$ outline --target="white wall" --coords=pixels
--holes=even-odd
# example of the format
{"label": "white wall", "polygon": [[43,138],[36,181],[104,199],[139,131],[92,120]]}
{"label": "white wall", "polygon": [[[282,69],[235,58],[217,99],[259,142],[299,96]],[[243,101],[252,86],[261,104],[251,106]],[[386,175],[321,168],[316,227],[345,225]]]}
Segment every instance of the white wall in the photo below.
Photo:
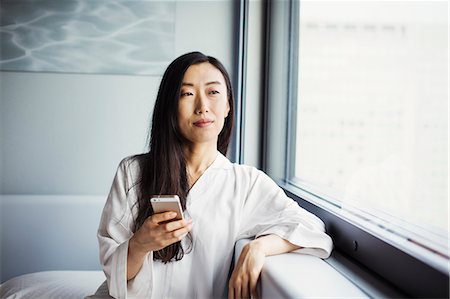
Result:
{"label": "white wall", "polygon": [[105,200],[105,196],[35,195],[0,195],[0,227],[2,231],[0,235],[0,283],[19,275],[40,271],[57,270],[101,270],[96,232]]}
{"label": "white wall", "polygon": [[148,118],[160,79],[156,77],[147,77],[59,74],[27,73],[2,73],[2,107],[3,131],[2,146],[3,170],[2,191],[6,194],[104,194],[111,180],[118,162],[126,155],[143,151],[148,123]]}
{"label": "white wall", "polygon": [[[147,133],[153,106],[160,80],[159,76],[128,76],[46,73],[2,72],[0,76],[0,139],[0,168],[0,194],[46,194],[101,195],[107,194],[118,163],[123,157],[145,151]],[[233,33],[234,27],[234,2],[230,1],[178,1],[176,7],[176,19],[175,56],[190,51],[198,50],[221,59],[231,75],[234,53]]]}
{"label": "white wall", "polygon": [[192,51],[200,51],[207,55],[213,56],[219,59],[224,65],[230,74],[233,74],[234,53],[236,52],[234,41],[237,37],[237,32],[234,34],[236,18],[234,8],[238,5],[237,1],[229,0],[205,0],[201,1],[177,1],[176,21],[175,28],[176,33],[175,52],[176,56]]}

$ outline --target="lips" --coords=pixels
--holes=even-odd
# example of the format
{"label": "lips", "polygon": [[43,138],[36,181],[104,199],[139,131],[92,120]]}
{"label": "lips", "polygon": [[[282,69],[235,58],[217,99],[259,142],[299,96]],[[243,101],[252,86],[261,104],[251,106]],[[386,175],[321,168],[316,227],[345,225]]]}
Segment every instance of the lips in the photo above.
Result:
{"label": "lips", "polygon": [[199,120],[193,123],[195,126],[200,127],[206,127],[213,123],[213,121],[209,119],[202,119],[200,120]]}

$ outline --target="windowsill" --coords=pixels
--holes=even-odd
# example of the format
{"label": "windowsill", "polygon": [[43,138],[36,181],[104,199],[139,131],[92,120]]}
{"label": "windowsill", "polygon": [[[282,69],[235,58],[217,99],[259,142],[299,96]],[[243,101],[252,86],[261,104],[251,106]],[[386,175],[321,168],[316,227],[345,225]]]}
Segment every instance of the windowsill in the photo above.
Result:
{"label": "windowsill", "polygon": [[[449,289],[448,268],[443,272],[401,250],[387,241],[372,234],[366,230],[352,223],[340,216],[333,210],[309,201],[307,196],[297,194],[297,190],[291,190],[284,185],[281,185],[288,196],[297,201],[300,206],[319,217],[325,223],[327,231],[333,239],[335,251],[340,253],[352,262],[344,263],[350,265],[343,270],[337,268],[341,273],[346,274],[348,267],[350,274],[354,269],[362,269],[382,283],[373,283],[370,278],[368,285],[375,285],[375,288],[368,287],[368,294],[376,293],[381,285],[391,286],[403,295],[397,297],[444,298],[448,298]],[[351,274],[350,278],[356,285],[361,286],[360,274]]]}
{"label": "windowsill", "polygon": [[[262,271],[259,286],[262,298],[365,298],[388,297],[403,297],[403,296],[384,284],[356,265],[335,251],[327,261],[313,256],[296,253],[289,253],[267,257]],[[245,239],[237,242],[235,250],[235,256],[238,257],[244,245],[251,240]]]}

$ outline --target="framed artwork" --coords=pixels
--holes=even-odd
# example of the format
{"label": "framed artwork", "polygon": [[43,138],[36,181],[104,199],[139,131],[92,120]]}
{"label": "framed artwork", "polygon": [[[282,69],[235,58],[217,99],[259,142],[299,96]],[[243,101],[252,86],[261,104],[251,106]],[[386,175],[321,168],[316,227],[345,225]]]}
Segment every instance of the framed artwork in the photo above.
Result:
{"label": "framed artwork", "polygon": [[175,36],[175,1],[162,1],[90,0],[3,0],[0,5],[0,70],[12,71],[110,74],[161,75],[169,62],[173,59]]}

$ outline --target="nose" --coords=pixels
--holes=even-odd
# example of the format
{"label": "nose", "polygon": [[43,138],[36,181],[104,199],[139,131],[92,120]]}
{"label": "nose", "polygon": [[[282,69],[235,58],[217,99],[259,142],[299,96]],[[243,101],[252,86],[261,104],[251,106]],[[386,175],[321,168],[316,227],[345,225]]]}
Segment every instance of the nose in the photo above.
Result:
{"label": "nose", "polygon": [[199,93],[196,98],[195,114],[203,114],[209,112],[207,97],[202,93]]}

